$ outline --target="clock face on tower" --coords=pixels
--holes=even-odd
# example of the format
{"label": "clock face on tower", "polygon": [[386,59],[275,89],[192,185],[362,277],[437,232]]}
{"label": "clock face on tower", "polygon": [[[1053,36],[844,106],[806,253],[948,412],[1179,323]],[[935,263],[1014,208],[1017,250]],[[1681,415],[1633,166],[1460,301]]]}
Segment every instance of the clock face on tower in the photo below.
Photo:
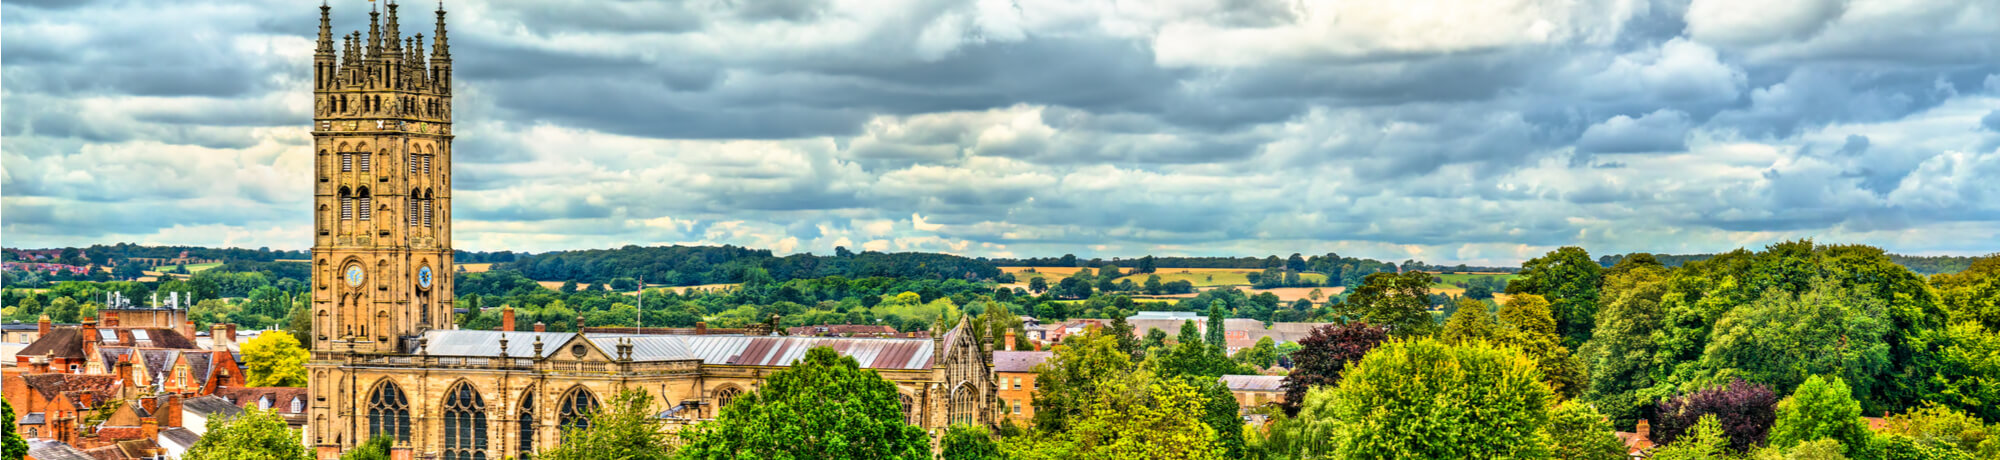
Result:
{"label": "clock face on tower", "polygon": [[429,289],[432,285],[433,276],[432,269],[428,266],[424,266],[419,269],[417,276],[419,286],[425,289]]}
{"label": "clock face on tower", "polygon": [[352,287],[357,287],[361,285],[365,279],[365,274],[362,268],[357,265],[350,265],[345,274],[345,281]]}

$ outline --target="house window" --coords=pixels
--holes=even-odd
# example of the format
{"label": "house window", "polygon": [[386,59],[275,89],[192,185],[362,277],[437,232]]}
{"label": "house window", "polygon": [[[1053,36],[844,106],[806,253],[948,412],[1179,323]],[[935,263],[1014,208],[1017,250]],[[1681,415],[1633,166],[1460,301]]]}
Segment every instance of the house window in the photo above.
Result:
{"label": "house window", "polygon": [[1013,413],[1018,415],[1023,413],[1022,404],[1020,400],[1014,400],[1012,404]]}
{"label": "house window", "polygon": [[1013,389],[1018,390],[1022,388],[1022,377],[1013,377]]}

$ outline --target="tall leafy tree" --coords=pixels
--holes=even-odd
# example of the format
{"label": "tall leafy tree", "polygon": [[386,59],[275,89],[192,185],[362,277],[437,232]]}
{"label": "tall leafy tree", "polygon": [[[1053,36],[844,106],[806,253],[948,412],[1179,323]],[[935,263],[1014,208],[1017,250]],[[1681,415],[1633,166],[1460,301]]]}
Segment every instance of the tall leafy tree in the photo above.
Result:
{"label": "tall leafy tree", "polygon": [[921,459],[930,458],[929,439],[922,429],[906,424],[895,385],[871,370],[862,370],[853,358],[842,356],[831,348],[815,347],[793,366],[771,374],[757,391],[743,396],[724,408],[715,421],[695,428],[681,452],[685,458],[712,459],[753,457],[779,459],[818,458],[890,458]]}
{"label": "tall leafy tree", "polygon": [[1567,347],[1579,346],[1590,337],[1597,308],[1602,266],[1592,259],[1586,251],[1578,247],[1566,246],[1525,262],[1519,276],[1508,283],[1505,291],[1510,294],[1534,294],[1543,296],[1552,303],[1558,331]]}
{"label": "tall leafy tree", "polygon": [[984,427],[965,424],[955,424],[948,427],[941,443],[941,459],[946,460],[1002,460],[1006,458],[1000,451],[992,436]]}
{"label": "tall leafy tree", "polygon": [[299,433],[289,428],[282,417],[274,411],[249,409],[234,417],[212,417],[207,420],[206,432],[181,458],[185,460],[304,460],[311,459],[312,455],[301,441]]}
{"label": "tall leafy tree", "polygon": [[1340,307],[1343,316],[1358,321],[1383,326],[1399,337],[1426,335],[1436,330],[1437,326],[1429,311],[1430,294],[1429,290],[1433,277],[1428,273],[1416,271],[1401,273],[1382,272],[1369,274]]}
{"label": "tall leafy tree", "polygon": [[1540,458],[1550,456],[1549,409],[1557,399],[1539,377],[1535,361],[1516,350],[1479,343],[1452,345],[1428,337],[1407,341],[1393,341],[1366,355],[1329,391],[1313,392],[1298,417],[1309,430],[1307,437],[1324,436],[1325,444],[1303,448],[1300,456],[1354,459],[1430,458]]}
{"label": "tall leafy tree", "polygon": [[1738,378],[1770,384],[1777,393],[1789,393],[1809,374],[1837,375],[1855,383],[1864,399],[1876,393],[1868,391],[1883,383],[1877,379],[1890,371],[1890,345],[1883,339],[1891,327],[1882,304],[1860,297],[1828,280],[1817,280],[1812,289],[1797,295],[1774,288],[1751,303],[1734,308],[1716,321],[1710,343],[1700,362],[1718,380]]}
{"label": "tall leafy tree", "polygon": [[18,460],[24,458],[28,449],[26,442],[16,430],[16,421],[14,409],[4,395],[0,395],[0,430],[5,432],[0,434],[0,459],[9,460]]}
{"label": "tall leafy tree", "polygon": [[1615,434],[1608,417],[1598,411],[1592,405],[1571,399],[1558,405],[1551,411],[1546,431],[1551,435],[1551,458],[1565,460],[1623,460],[1628,458],[1627,446]]}
{"label": "tall leafy tree", "polygon": [[1037,376],[1032,402],[1035,409],[1033,420],[1037,429],[1052,432],[1066,430],[1072,418],[1081,416],[1103,382],[1132,371],[1133,365],[1129,355],[1118,349],[1116,339],[1100,331],[1093,331],[1080,336],[1072,336],[1052,349],[1052,356],[1035,368]]}
{"label": "tall leafy tree", "polygon": [[1856,454],[1858,449],[1866,449],[1872,437],[1861,417],[1861,404],[1855,399],[1846,383],[1838,377],[1826,378],[1816,375],[1807,379],[1796,392],[1778,404],[1776,421],[1771,427],[1769,441],[1772,446],[1783,448],[1814,440],[1832,439],[1847,447],[1847,454]]}
{"label": "tall leafy tree", "polygon": [[1206,342],[1210,346],[1221,349],[1226,349],[1226,320],[1229,316],[1225,301],[1218,299],[1211,302],[1209,306],[1205,337]]}
{"label": "tall leafy tree", "polygon": [[1562,345],[1547,301],[1535,294],[1519,294],[1511,297],[1502,307],[1496,315],[1501,338],[1499,342],[1517,347],[1537,360],[1544,380],[1557,393],[1566,397],[1572,397],[1580,393],[1585,383],[1581,364],[1574,359],[1569,349]]}
{"label": "tall leafy tree", "polygon": [[1583,397],[1611,417],[1615,427],[1631,429],[1643,411],[1661,395],[1641,393],[1655,386],[1657,378],[1665,376],[1670,370],[1654,359],[1660,348],[1653,335],[1662,328],[1663,314],[1660,301],[1667,291],[1668,270],[1656,263],[1648,264],[1634,260],[1634,256],[1622,260],[1606,277],[1600,300],[1605,303],[1599,310],[1592,338],[1577,352],[1586,365],[1589,383]]}
{"label": "tall leafy tree", "polygon": [[257,336],[241,346],[244,360],[247,365],[245,371],[248,385],[255,387],[299,387],[307,384],[307,377],[304,365],[311,356],[290,333],[265,333]]}
{"label": "tall leafy tree", "polygon": [[1101,380],[1085,399],[1082,410],[1069,419],[1067,426],[1060,430],[1037,430],[1036,435],[1015,438],[1003,446],[1009,457],[1017,460],[1070,459],[1185,459],[1200,460],[1224,458],[1214,430],[1203,421],[1205,399],[1200,391],[1180,379],[1154,379],[1149,371],[1117,373]]}
{"label": "tall leafy tree", "polygon": [[[578,460],[601,459],[660,460],[674,458],[670,449],[672,438],[664,432],[656,417],[651,394],[641,390],[627,389],[615,395],[591,413],[589,427],[566,429],[562,435],[562,442],[552,448],[537,452],[535,458],[547,460]],[[689,458],[713,458],[702,456],[714,451],[703,451],[691,454]],[[772,427],[775,433],[800,427]],[[774,437],[784,435],[773,433]]]}
{"label": "tall leafy tree", "polygon": [[1139,338],[1134,332],[1133,326],[1126,319],[1126,315],[1120,314],[1113,316],[1107,333],[1117,340],[1117,348],[1135,359],[1139,358],[1144,350],[1140,347]]}
{"label": "tall leafy tree", "polygon": [[1449,317],[1440,333],[1440,338],[1453,343],[1460,343],[1470,341],[1491,341],[1496,339],[1499,331],[1493,315],[1484,303],[1466,298],[1458,301],[1458,307]]}
{"label": "tall leafy tree", "polygon": [[1288,414],[1296,414],[1311,388],[1333,385],[1340,381],[1343,372],[1351,363],[1360,359],[1389,338],[1385,328],[1364,323],[1347,324],[1321,326],[1312,330],[1307,337],[1297,342],[1299,349],[1290,354],[1294,367],[1283,380],[1282,387],[1285,391],[1284,406]]}

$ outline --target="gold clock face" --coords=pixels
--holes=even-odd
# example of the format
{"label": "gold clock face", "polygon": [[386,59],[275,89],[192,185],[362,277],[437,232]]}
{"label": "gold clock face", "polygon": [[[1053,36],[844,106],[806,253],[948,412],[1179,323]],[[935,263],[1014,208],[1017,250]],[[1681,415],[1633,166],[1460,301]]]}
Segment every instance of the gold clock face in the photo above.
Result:
{"label": "gold clock face", "polygon": [[346,271],[345,276],[346,283],[353,287],[359,287],[365,280],[366,276],[362,268],[357,265],[350,265]]}

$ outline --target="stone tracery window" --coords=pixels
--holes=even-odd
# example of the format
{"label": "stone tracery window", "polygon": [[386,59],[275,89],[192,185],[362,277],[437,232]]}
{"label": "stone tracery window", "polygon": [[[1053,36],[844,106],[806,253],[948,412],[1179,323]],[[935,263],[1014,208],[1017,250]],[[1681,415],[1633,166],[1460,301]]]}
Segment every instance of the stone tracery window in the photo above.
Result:
{"label": "stone tracery window", "polygon": [[443,404],[443,434],[444,446],[443,459],[448,460],[486,460],[487,430],[486,408],[483,399],[471,385],[462,381],[446,392]]}
{"label": "stone tracery window", "polygon": [[974,394],[974,390],[969,383],[962,382],[953,391],[950,398],[950,423],[955,424],[972,424],[976,422],[976,398]]}
{"label": "stone tracery window", "polygon": [[558,419],[559,425],[565,429],[575,428],[582,429],[589,429],[591,413],[598,407],[598,401],[589,390],[581,386],[576,386],[567,391],[560,400]]}
{"label": "stone tracery window", "polygon": [[921,426],[916,409],[913,398],[906,394],[901,394],[899,398],[900,405],[906,417],[906,421],[912,425]]}
{"label": "stone tracery window", "polygon": [[394,382],[385,381],[378,385],[369,397],[368,414],[370,437],[383,436],[391,436],[399,443],[409,442],[410,435],[409,404],[404,392]]}
{"label": "stone tracery window", "polygon": [[717,413],[720,414],[721,409],[731,404],[737,397],[741,395],[741,390],[733,386],[719,390],[716,397],[717,401]]}
{"label": "stone tracery window", "polygon": [[537,420],[535,413],[535,406],[536,396],[535,388],[531,387],[524,391],[520,404],[519,415],[517,423],[519,432],[517,457],[521,457],[534,451]]}

